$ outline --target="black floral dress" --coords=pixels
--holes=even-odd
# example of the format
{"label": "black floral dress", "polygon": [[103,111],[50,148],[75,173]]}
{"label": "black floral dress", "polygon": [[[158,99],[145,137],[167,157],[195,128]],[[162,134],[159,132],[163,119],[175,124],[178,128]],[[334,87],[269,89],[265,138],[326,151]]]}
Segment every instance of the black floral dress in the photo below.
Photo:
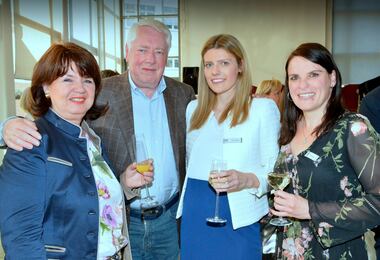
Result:
{"label": "black floral dress", "polygon": [[367,259],[367,252],[364,234],[370,229],[380,224],[380,137],[366,119],[360,115],[346,112],[337,122],[332,130],[316,139],[312,145],[306,150],[297,155],[291,154],[290,145],[283,145],[279,158],[285,157],[288,163],[289,170],[292,177],[292,183],[284,191],[297,194],[308,200],[311,220],[292,220],[292,224],[284,228],[284,232],[277,235],[277,255],[284,259]]}

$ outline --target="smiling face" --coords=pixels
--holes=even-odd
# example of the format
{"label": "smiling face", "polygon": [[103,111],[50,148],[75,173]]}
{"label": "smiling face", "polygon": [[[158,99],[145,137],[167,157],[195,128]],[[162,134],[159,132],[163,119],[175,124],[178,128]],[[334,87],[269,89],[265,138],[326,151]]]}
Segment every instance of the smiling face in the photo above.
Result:
{"label": "smiling face", "polygon": [[49,85],[44,85],[44,89],[45,93],[49,93],[52,105],[51,106],[54,111],[63,118],[71,123],[79,125],[87,112],[92,106],[94,102],[95,92],[95,84],[93,78],[82,77],[78,72],[77,66],[72,62],[70,67],[66,74],[56,79]]}
{"label": "smiling face", "polygon": [[126,51],[127,55],[126,58],[132,79],[139,88],[154,89],[158,86],[165,69],[168,53],[168,46],[166,40],[165,34],[154,29],[154,28],[147,26],[141,26],[137,28],[135,40],[131,44],[131,46],[127,46]]}
{"label": "smiling face", "polygon": [[214,48],[207,51],[203,57],[204,67],[204,74],[209,87],[217,96],[226,96],[231,97],[235,94],[237,81],[239,72],[241,72],[241,69],[235,57],[230,53],[223,49],[219,48]]}
{"label": "smiling face", "polygon": [[312,112],[316,111],[322,115],[324,114],[330,97],[332,92],[332,89],[335,85],[336,81],[335,70],[330,74],[321,66],[306,59],[300,56],[296,56],[290,60],[287,73],[288,75],[288,82],[290,95],[295,105],[304,112]]}

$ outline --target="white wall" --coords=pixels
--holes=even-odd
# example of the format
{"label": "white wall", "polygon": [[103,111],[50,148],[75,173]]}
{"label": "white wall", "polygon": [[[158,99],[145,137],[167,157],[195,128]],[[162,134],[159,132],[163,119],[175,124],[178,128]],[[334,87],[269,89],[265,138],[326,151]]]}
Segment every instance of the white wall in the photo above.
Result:
{"label": "white wall", "polygon": [[261,80],[275,78],[284,81],[284,64],[289,53],[301,43],[307,41],[318,42],[325,45],[329,45],[329,36],[327,32],[331,31],[329,6],[329,0],[316,1],[312,0],[234,0],[181,0],[181,19],[180,27],[182,67],[189,66],[199,66],[201,49],[204,43],[210,36],[220,33],[227,33],[232,34],[240,40],[247,51],[252,69],[253,82],[256,86]]}

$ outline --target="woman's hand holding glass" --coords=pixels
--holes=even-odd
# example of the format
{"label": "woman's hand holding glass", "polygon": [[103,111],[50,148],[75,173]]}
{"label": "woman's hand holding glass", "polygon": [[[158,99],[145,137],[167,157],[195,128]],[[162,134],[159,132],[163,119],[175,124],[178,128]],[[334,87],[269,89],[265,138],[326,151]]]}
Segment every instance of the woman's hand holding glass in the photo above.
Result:
{"label": "woman's hand holding glass", "polygon": [[299,219],[311,219],[310,215],[309,210],[308,200],[298,195],[292,194],[281,190],[277,190],[274,194],[274,208],[276,209],[271,209],[271,213],[276,216],[283,217],[291,217]]}
{"label": "woman's hand holding glass", "polygon": [[279,163],[274,167],[273,172],[268,174],[268,184],[275,190],[274,195],[274,209],[270,210],[273,215],[279,217],[271,220],[270,223],[277,226],[282,226],[290,224],[292,222],[282,217],[291,217],[299,219],[311,219],[309,211],[308,201],[304,198],[298,195],[297,195],[283,191],[283,190],[292,180],[288,165],[287,159],[285,155],[282,155],[279,159]]}
{"label": "woman's hand holding glass", "polygon": [[[206,218],[206,220],[209,224],[214,225],[220,226],[224,225],[228,221],[227,220],[221,217],[219,217],[219,195],[220,185],[219,181],[215,183],[216,179],[220,180],[220,176],[227,168],[227,162],[223,160],[216,160],[216,159],[212,161],[212,163],[210,172],[210,176],[214,176],[213,177],[209,177],[210,184],[212,185],[216,192],[215,208],[214,215],[215,216]],[[225,185],[228,184],[229,183],[225,183]],[[214,183],[212,183],[213,181],[214,179]]]}
{"label": "woman's hand holding glass", "polygon": [[226,192],[228,191],[229,187],[229,181],[227,171],[223,171],[219,172],[211,171],[209,177],[209,182],[210,184],[214,189],[217,193]]}
{"label": "woman's hand holding glass", "polygon": [[249,173],[245,173],[232,169],[230,170],[223,171],[219,173],[211,173],[209,177],[209,182],[212,186],[217,192],[230,192],[237,191],[248,188],[258,187],[259,183],[258,179],[257,179],[256,175]]}
{"label": "woman's hand holding glass", "polygon": [[[291,176],[288,167],[285,154],[284,155],[280,157],[279,161],[276,165],[272,172],[269,173],[267,177],[268,180],[268,184],[276,191],[281,191],[288,186],[291,180]],[[291,221],[281,216],[277,217],[279,218],[272,218],[269,223],[275,226],[286,226],[291,224]],[[274,204],[275,208],[276,206],[276,202]],[[276,196],[275,199],[273,200],[276,200]]]}

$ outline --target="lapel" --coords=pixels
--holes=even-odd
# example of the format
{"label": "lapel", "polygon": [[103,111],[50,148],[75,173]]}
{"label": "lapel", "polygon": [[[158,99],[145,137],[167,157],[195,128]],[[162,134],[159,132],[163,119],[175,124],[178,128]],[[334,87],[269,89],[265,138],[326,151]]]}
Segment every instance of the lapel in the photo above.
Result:
{"label": "lapel", "polygon": [[[121,89],[120,93],[113,93],[116,95],[123,95],[119,100],[115,106],[116,112],[115,113],[117,116],[122,133],[125,144],[127,148],[126,150],[128,154],[128,159],[127,166],[133,161],[135,157],[133,149],[128,149],[128,147],[132,147],[132,144],[134,132],[134,121],[133,112],[131,91],[131,87],[129,82],[128,71],[124,73],[123,81],[119,83]],[[178,137],[177,116],[175,108],[177,107],[176,101],[175,89],[174,91],[175,86],[171,85],[165,78],[166,88],[163,93],[164,97],[165,105],[169,128],[172,145],[176,163],[178,169],[180,160],[179,155],[178,146],[179,148]],[[117,140],[117,142],[121,142],[123,140]]]}
{"label": "lapel", "polygon": [[[133,162],[133,158],[135,158],[133,149],[128,149],[128,147],[132,147],[132,138],[134,134],[134,123],[133,112],[131,92],[131,87],[129,82],[128,71],[124,73],[125,76],[123,82],[119,82],[122,90],[120,93],[115,93],[115,95],[122,95],[120,100],[115,107],[117,116],[122,134],[125,141],[126,149],[128,156],[128,161],[127,165]],[[117,140],[117,142],[121,142],[123,140]]]}
{"label": "lapel", "polygon": [[175,113],[177,105],[176,104],[177,100],[174,91],[175,86],[172,86],[164,77],[166,85],[166,88],[164,92],[164,96],[166,111],[168,122],[171,140],[176,163],[177,169],[179,169],[179,161],[180,161],[178,148],[179,146],[177,133],[178,133],[177,125],[176,122],[178,122],[177,118],[177,114]]}

